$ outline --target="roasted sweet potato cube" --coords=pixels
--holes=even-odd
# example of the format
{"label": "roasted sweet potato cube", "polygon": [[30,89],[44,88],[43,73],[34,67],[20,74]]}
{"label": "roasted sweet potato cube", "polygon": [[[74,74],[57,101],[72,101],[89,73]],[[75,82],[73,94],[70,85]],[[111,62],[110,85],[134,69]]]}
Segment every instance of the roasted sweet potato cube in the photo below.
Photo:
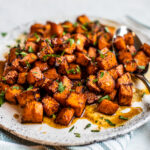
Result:
{"label": "roasted sweet potato cube", "polygon": [[17,58],[17,56],[16,52],[18,51],[19,47],[18,48],[14,47],[10,49],[9,57],[8,58],[8,62],[11,63],[12,63],[13,60]]}
{"label": "roasted sweet potato cube", "polygon": [[124,73],[124,68],[122,64],[121,64],[117,66],[116,69],[118,76],[121,77]]}
{"label": "roasted sweet potato cube", "polygon": [[65,108],[61,109],[61,110],[58,114],[56,119],[56,123],[60,123],[59,124],[67,126],[71,121],[74,115],[74,109],[70,108]]}
{"label": "roasted sweet potato cube", "polygon": [[87,104],[92,104],[98,100],[98,96],[94,93],[92,92],[86,91],[84,94],[87,100]]}
{"label": "roasted sweet potato cube", "polygon": [[80,94],[73,92],[69,95],[69,96],[66,101],[66,105],[71,107],[74,108],[75,112],[75,116],[80,117],[81,116],[84,109],[85,108],[86,98],[84,94]]}
{"label": "roasted sweet potato cube", "polygon": [[28,103],[27,102],[38,100],[39,100],[40,96],[39,89],[37,88],[33,88],[35,89],[32,89],[24,91],[17,95],[17,99],[19,104],[21,105],[19,106],[24,106]]}
{"label": "roasted sweet potato cube", "polygon": [[79,65],[74,64],[70,64],[68,71],[67,69],[67,74],[68,78],[73,79],[81,79],[81,70],[79,66]]}
{"label": "roasted sweet potato cube", "polygon": [[58,82],[57,81],[53,81],[51,85],[48,87],[49,91],[53,92],[51,93],[56,93],[58,89]]}
{"label": "roasted sweet potato cube", "polygon": [[99,92],[101,91],[97,85],[96,82],[97,84],[98,78],[97,80],[96,76],[92,75],[91,74],[88,78],[87,84],[86,84],[89,90],[92,91],[100,93]]}
{"label": "roasted sweet potato cube", "polygon": [[25,84],[26,82],[27,76],[27,72],[23,72],[18,74],[18,78],[17,83],[20,84]]}
{"label": "roasted sweet potato cube", "polygon": [[38,45],[36,43],[32,42],[26,42],[25,45],[26,52],[27,51],[30,53],[36,53],[38,50]]}
{"label": "roasted sweet potato cube", "polygon": [[24,68],[20,63],[20,58],[17,58],[13,60],[11,64],[11,68],[14,70],[16,70],[20,72],[23,72],[27,70],[27,68]]}
{"label": "roasted sweet potato cube", "polygon": [[133,45],[128,46],[127,44],[127,48],[128,50],[131,54],[133,57],[135,55],[137,51],[134,45]]}
{"label": "roasted sweet potato cube", "polygon": [[117,90],[115,88],[109,95],[111,100],[113,101],[114,100],[117,93]]}
{"label": "roasted sweet potato cube", "polygon": [[95,63],[90,63],[86,68],[87,73],[90,75],[92,75],[96,73],[98,69],[98,68]]}
{"label": "roasted sweet potato cube", "polygon": [[37,56],[33,53],[30,53],[28,54],[24,57],[22,57],[24,58],[20,60],[20,63],[24,66],[28,65],[27,64],[27,63],[31,64],[37,60]]}
{"label": "roasted sweet potato cube", "polygon": [[128,73],[123,74],[120,78],[118,78],[116,87],[118,88],[120,85],[125,84],[132,85],[132,82],[130,73],[126,72]]}
{"label": "roasted sweet potato cube", "polygon": [[90,58],[84,54],[79,52],[77,53],[76,54],[77,58],[76,59],[76,63],[82,65],[83,66],[87,66],[90,61]]}
{"label": "roasted sweet potato cube", "polygon": [[83,93],[84,89],[84,86],[80,85],[81,86],[76,86],[75,91],[77,93]]}
{"label": "roasted sweet potato cube", "polygon": [[64,55],[68,63],[72,63],[73,62],[76,60],[76,56],[74,55]]}
{"label": "roasted sweet potato cube", "polygon": [[79,33],[75,34],[74,33],[73,37],[75,40],[76,44],[76,48],[77,50],[83,52],[81,51],[85,48],[84,47],[86,41],[86,37],[83,35]]}
{"label": "roasted sweet potato cube", "polygon": [[88,56],[91,58],[96,58],[96,48],[92,47],[89,47],[88,52]]}
{"label": "roasted sweet potato cube", "polygon": [[66,74],[68,72],[66,72],[69,68],[69,67],[68,63],[66,59],[64,59],[59,66],[58,71],[60,74]]}
{"label": "roasted sweet potato cube", "polygon": [[130,52],[126,51],[119,51],[118,55],[118,59],[120,63],[124,63],[128,61],[132,61],[133,60],[132,55]]}
{"label": "roasted sweet potato cube", "polygon": [[50,57],[47,63],[48,63],[49,66],[52,67],[55,65],[56,59],[55,57]]}
{"label": "roasted sweet potato cube", "polygon": [[107,70],[108,70],[116,66],[117,66],[118,63],[117,62],[116,57],[114,53],[110,51],[104,51],[104,53],[101,49],[100,54],[100,55],[101,56],[97,57],[96,62],[97,60],[97,65],[98,65],[100,69]]}
{"label": "roasted sweet potato cube", "polygon": [[116,70],[116,67],[113,68],[108,71],[108,72],[113,78],[115,81],[118,77],[118,74]]}
{"label": "roasted sweet potato cube", "polygon": [[102,113],[106,114],[107,115],[112,115],[118,110],[119,106],[120,105],[116,104],[109,100],[105,99],[98,105],[98,106],[97,110]]}
{"label": "roasted sweet potato cube", "polygon": [[54,22],[49,22],[47,23],[51,25],[51,35],[56,35],[60,37],[63,35],[63,31],[64,31],[62,26],[60,24],[52,23]]}
{"label": "roasted sweet potato cube", "polygon": [[39,67],[35,67],[29,71],[27,76],[27,80],[29,84],[33,84],[38,81],[42,80],[44,76],[43,75]]}
{"label": "roasted sweet potato cube", "polygon": [[5,76],[6,76],[8,72],[12,70],[12,66],[10,66],[7,64],[5,64],[2,75]]}
{"label": "roasted sweet potato cube", "polygon": [[35,67],[39,67],[41,71],[44,71],[48,69],[48,65],[47,62],[37,61],[36,61],[34,65]]}
{"label": "roasted sweet potato cube", "polygon": [[112,76],[106,71],[100,70],[102,71],[99,71],[97,76],[98,80],[98,85],[100,88],[101,89],[106,93],[110,93],[114,90],[115,86],[115,82]]}
{"label": "roasted sweet potato cube", "polygon": [[125,70],[128,72],[132,72],[136,71],[137,67],[137,65],[135,61],[133,60],[131,61],[128,62],[128,61],[124,63]]}
{"label": "roasted sweet potato cube", "polygon": [[9,71],[6,75],[5,77],[4,75],[4,77],[6,81],[6,83],[11,84],[11,85],[15,83],[16,83],[16,81],[18,77],[18,72],[14,70]]}
{"label": "roasted sweet potato cube", "polygon": [[119,92],[119,105],[130,106],[131,105],[132,97],[133,97],[132,86],[130,85],[122,85],[124,84],[120,85]]}
{"label": "roasted sweet potato cube", "polygon": [[117,50],[121,51],[126,50],[126,44],[124,39],[123,38],[123,37],[118,36],[115,40],[114,42],[115,46],[117,49]]}
{"label": "roasted sweet potato cube", "polygon": [[143,68],[144,70],[148,63],[148,58],[143,51],[139,51],[139,53],[138,51],[134,58],[134,59],[136,62],[139,70],[140,68],[142,70]]}
{"label": "roasted sweet potato cube", "polygon": [[2,91],[6,91],[9,87],[10,86],[2,82],[0,82],[0,93]]}
{"label": "roasted sweet potato cube", "polygon": [[65,33],[66,32],[72,33],[74,30],[75,29],[73,25],[70,21],[65,21],[65,22],[61,24],[64,29]]}
{"label": "roasted sweet potato cube", "polygon": [[43,106],[44,111],[48,117],[49,117],[55,113],[58,112],[59,107],[59,103],[53,98],[49,96],[45,96],[42,100]]}
{"label": "roasted sweet potato cube", "polygon": [[23,110],[22,119],[22,123],[41,123],[43,120],[43,108],[42,103],[35,101],[32,101],[28,102]]}
{"label": "roasted sweet potato cube", "polygon": [[147,55],[150,57],[150,45],[149,45],[146,43],[144,43],[141,48],[141,50],[143,50],[146,54]]}
{"label": "roasted sweet potato cube", "polygon": [[19,95],[22,91],[23,88],[20,86],[16,84],[8,88],[7,89],[5,95],[5,99],[9,102],[16,104],[17,102],[17,98],[16,100],[17,95]]}
{"label": "roasted sweet potato cube", "polygon": [[131,32],[130,32],[126,34],[125,33],[124,38],[126,45],[134,45],[134,38]]}
{"label": "roasted sweet potato cube", "polygon": [[62,82],[62,83],[61,85],[61,81],[60,83],[59,81],[58,88],[60,88],[62,85],[63,87],[64,90],[60,92],[59,90],[55,93],[54,92],[53,98],[54,96],[54,100],[55,98],[60,104],[65,105],[66,101],[67,98],[70,93],[70,89],[72,88],[72,83],[70,79],[67,78],[69,77],[63,76],[61,80]]}
{"label": "roasted sweet potato cube", "polygon": [[82,15],[78,17],[77,20],[79,23],[83,24],[90,23],[90,19],[85,15]]}
{"label": "roasted sweet potato cube", "polygon": [[82,25],[77,25],[77,27],[75,29],[75,33],[84,34],[86,30]]}
{"label": "roasted sweet potato cube", "polygon": [[49,79],[54,79],[58,78],[58,74],[55,68],[50,68],[52,69],[48,69],[45,73],[44,71],[44,76]]}
{"label": "roasted sweet potato cube", "polygon": [[104,36],[100,36],[98,40],[98,47],[101,51],[103,48],[109,48],[110,46],[110,45],[107,40]]}
{"label": "roasted sweet potato cube", "polygon": [[70,38],[65,41],[67,42],[63,44],[62,50],[66,51],[65,52],[65,53],[70,54],[72,54],[76,48],[76,42],[75,44],[74,39]]}

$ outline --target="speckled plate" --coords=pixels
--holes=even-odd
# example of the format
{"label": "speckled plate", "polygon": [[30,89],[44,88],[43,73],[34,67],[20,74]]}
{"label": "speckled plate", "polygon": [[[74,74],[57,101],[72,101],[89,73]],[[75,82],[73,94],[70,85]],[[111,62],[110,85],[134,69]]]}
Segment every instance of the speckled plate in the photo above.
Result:
{"label": "speckled plate", "polygon": [[[54,128],[44,123],[40,124],[21,124],[20,117],[21,119],[21,109],[19,106],[13,105],[7,103],[3,104],[0,108],[0,127],[13,134],[21,138],[34,142],[47,145],[64,145],[62,146],[71,145],[82,145],[89,144],[91,143],[109,139],[129,132],[139,127],[145,123],[150,119],[150,110],[148,106],[142,102],[139,103],[134,105],[133,107],[138,105],[139,106],[143,108],[143,112],[136,116],[130,120],[123,126],[118,127],[114,128],[104,129],[100,131],[102,132],[91,132],[91,129],[96,129],[96,125],[91,125],[90,129],[84,130],[85,125],[90,122],[88,120],[84,119],[80,119],[74,124],[75,128],[72,132],[68,132],[71,127],[67,128],[59,129]],[[8,52],[8,48],[5,46],[14,44],[14,40],[17,39],[20,34],[24,32],[29,30],[30,25],[35,21],[32,22],[17,27],[11,31],[10,31],[6,37],[2,38],[0,38],[0,59],[3,60],[4,58],[4,52]],[[111,26],[118,27],[120,24],[116,22],[109,20],[101,18],[91,17],[91,20],[99,20],[104,24],[110,25]],[[59,22],[66,20],[69,20],[74,21],[75,17],[68,18],[64,17],[60,17],[62,18],[49,18],[54,21]],[[145,88],[143,84],[139,81],[136,84],[137,88]],[[147,41],[147,37],[143,35],[139,32],[137,31],[139,35],[141,35],[143,41]],[[79,138],[75,137],[74,132],[80,133],[81,137]],[[144,98],[148,100],[149,100],[149,95],[145,95]],[[14,114],[18,114],[19,118],[14,117]],[[149,74],[148,72],[147,76],[148,78]],[[44,21],[40,21],[38,22],[42,22]]]}

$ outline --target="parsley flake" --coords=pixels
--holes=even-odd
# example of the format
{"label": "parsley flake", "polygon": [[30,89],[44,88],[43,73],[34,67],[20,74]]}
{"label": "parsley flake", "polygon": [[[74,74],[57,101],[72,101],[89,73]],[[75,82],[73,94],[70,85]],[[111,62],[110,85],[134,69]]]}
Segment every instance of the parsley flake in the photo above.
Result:
{"label": "parsley flake", "polygon": [[28,92],[29,90],[33,89],[33,85],[30,85],[27,89]]}
{"label": "parsley flake", "polygon": [[3,37],[4,37],[8,34],[6,32],[2,32],[1,35]]}
{"label": "parsley flake", "polygon": [[138,66],[139,69],[144,70],[145,68],[145,66]]}
{"label": "parsley flake", "polygon": [[76,137],[80,138],[80,136],[81,138],[80,133],[74,133],[75,137]]}
{"label": "parsley flake", "polygon": [[90,123],[86,125],[84,129],[86,129],[92,126],[91,125]]}
{"label": "parsley flake", "polygon": [[112,123],[109,119],[105,119],[106,122],[111,126],[116,126],[116,124]]}
{"label": "parsley flake", "polygon": [[69,130],[70,133],[74,128],[74,126],[72,126]]}
{"label": "parsley flake", "polygon": [[99,103],[103,101],[104,99],[111,100],[110,96],[108,95],[106,95],[102,97],[98,100]]}
{"label": "parsley flake", "polygon": [[28,52],[31,53],[33,53],[34,52],[31,46],[29,46]]}
{"label": "parsley flake", "polygon": [[65,89],[65,87],[62,82],[59,82],[58,86],[58,90],[61,94]]}
{"label": "parsley flake", "polygon": [[128,118],[123,116],[119,116],[119,119],[126,120],[128,120]]}

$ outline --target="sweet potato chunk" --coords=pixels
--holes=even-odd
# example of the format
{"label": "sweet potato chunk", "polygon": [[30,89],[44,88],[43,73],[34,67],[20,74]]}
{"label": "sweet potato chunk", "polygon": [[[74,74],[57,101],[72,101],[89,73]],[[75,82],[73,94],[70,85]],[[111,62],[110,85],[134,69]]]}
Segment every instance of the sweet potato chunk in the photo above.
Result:
{"label": "sweet potato chunk", "polygon": [[54,100],[55,98],[60,104],[65,105],[66,101],[67,98],[70,93],[70,89],[72,88],[72,83],[70,79],[67,78],[69,77],[63,76],[61,80],[61,82],[59,82],[58,87],[59,88],[63,86],[63,90],[61,91],[58,90],[55,94],[54,92],[53,98],[54,96]]}
{"label": "sweet potato chunk", "polygon": [[96,77],[97,76],[92,75],[91,74],[88,78],[87,84],[86,84],[89,90],[92,91],[96,92],[100,92],[100,90],[98,86],[96,84],[98,80]]}
{"label": "sweet potato chunk", "polygon": [[20,84],[25,84],[26,82],[27,76],[27,72],[21,72],[23,73],[19,73],[17,83]]}
{"label": "sweet potato chunk", "polygon": [[97,76],[98,80],[98,85],[100,88],[101,89],[106,93],[110,93],[114,90],[115,86],[115,84],[114,80],[110,74],[106,71],[100,70],[102,71],[99,71]]}
{"label": "sweet potato chunk", "polygon": [[116,67],[113,68],[108,71],[108,72],[113,78],[115,81],[118,77],[118,74],[116,70]]}
{"label": "sweet potato chunk", "polygon": [[12,85],[12,84],[16,83],[16,81],[18,77],[18,72],[14,70],[12,70],[8,72],[4,78],[5,78],[6,82],[7,83]]}
{"label": "sweet potato chunk", "polygon": [[58,82],[57,81],[53,81],[51,85],[48,87],[49,91],[53,92],[51,93],[56,93],[58,89]]}
{"label": "sweet potato chunk", "polygon": [[136,71],[137,67],[137,65],[135,61],[133,59],[132,61],[126,62],[124,64],[125,70],[128,72],[132,72]]}
{"label": "sweet potato chunk", "polygon": [[84,94],[87,100],[87,104],[91,104],[97,101],[99,97],[99,95],[98,97],[95,93],[86,91]]}
{"label": "sweet potato chunk", "polygon": [[72,32],[74,31],[74,27],[72,23],[69,21],[64,21],[66,22],[62,23],[62,27],[63,27],[65,32],[73,33]]}
{"label": "sweet potato chunk", "polygon": [[83,93],[84,89],[84,86],[80,85],[81,86],[76,86],[75,91],[77,93]]}
{"label": "sweet potato chunk", "polygon": [[50,69],[45,72],[44,71],[44,76],[49,79],[54,79],[58,78],[58,74],[55,68],[52,68]]}
{"label": "sweet potato chunk", "polygon": [[59,124],[67,126],[71,121],[73,117],[74,113],[74,109],[70,108],[65,108],[61,109],[61,110],[57,116],[56,121],[56,123],[60,123]]}
{"label": "sweet potato chunk", "polygon": [[130,73],[126,73],[124,74],[119,78],[118,78],[116,87],[118,88],[120,85],[125,84],[132,85],[132,82]]}
{"label": "sweet potato chunk", "polygon": [[33,89],[32,89],[25,91],[21,92],[23,93],[18,94],[17,98],[18,102],[21,106],[25,106],[27,103],[28,102],[32,101],[39,100],[40,96],[39,89],[37,88]]}
{"label": "sweet potato chunk", "polygon": [[117,66],[116,69],[118,76],[121,77],[124,73],[124,68],[122,64],[121,64]]}
{"label": "sweet potato chunk", "polygon": [[78,17],[77,20],[78,22],[82,24],[89,23],[90,22],[89,18],[85,15],[82,15]]}
{"label": "sweet potato chunk", "polygon": [[5,91],[9,88],[9,85],[6,84],[2,82],[0,82],[0,92]]}
{"label": "sweet potato chunk", "polygon": [[91,75],[95,74],[98,70],[98,68],[95,63],[91,63],[87,66],[86,70],[89,75]]}
{"label": "sweet potato chunk", "polygon": [[31,64],[37,60],[37,56],[33,53],[30,53],[28,54],[24,57],[22,57],[24,58],[20,60],[20,63],[24,66],[28,65],[27,64],[27,63]]}
{"label": "sweet potato chunk", "polygon": [[109,48],[110,46],[110,44],[109,44],[104,36],[100,36],[98,40],[98,47],[101,51],[103,48]]}
{"label": "sweet potato chunk", "polygon": [[59,104],[56,100],[49,96],[47,96],[42,99],[43,107],[44,111],[48,117],[49,117],[55,113],[58,112],[59,106]]}
{"label": "sweet potato chunk", "polygon": [[37,52],[38,48],[38,45],[36,43],[32,42],[26,42],[25,45],[26,52],[27,50],[29,53],[33,53]]}
{"label": "sweet potato chunk", "polygon": [[127,44],[127,48],[128,50],[131,54],[133,57],[135,55],[137,51],[134,45],[128,46]]}
{"label": "sweet potato chunk", "polygon": [[150,45],[149,45],[145,43],[144,43],[141,48],[141,50],[143,50],[146,54],[147,55],[150,57]]}
{"label": "sweet potato chunk", "polygon": [[124,84],[120,85],[119,92],[119,105],[130,106],[131,105],[132,97],[133,97],[132,86],[130,85],[122,85]]}
{"label": "sweet potato chunk", "polygon": [[115,40],[114,42],[115,46],[117,49],[117,50],[121,51],[126,50],[126,44],[124,39],[123,38],[123,37],[118,36]]}
{"label": "sweet potato chunk", "polygon": [[97,57],[96,62],[97,60],[97,65],[98,65],[100,69],[108,70],[116,66],[117,66],[118,63],[117,62],[115,54],[110,51],[102,51],[101,49],[100,54],[100,55],[101,56]]}
{"label": "sweet potato chunk", "polygon": [[81,116],[84,109],[85,108],[86,98],[84,95],[85,94],[78,94],[74,92],[72,92],[69,96],[66,101],[66,105],[71,107],[74,108],[75,112],[75,116],[80,117]]}
{"label": "sweet potato chunk", "polygon": [[47,62],[37,61],[36,61],[34,65],[36,66],[34,67],[39,67],[41,71],[44,71],[48,69],[48,65]]}
{"label": "sweet potato chunk", "polygon": [[118,58],[118,59],[120,63],[124,63],[130,61],[134,60],[133,59],[131,53],[127,51],[119,51]]}
{"label": "sweet potato chunk", "polygon": [[42,80],[44,76],[43,75],[40,69],[38,68],[40,67],[35,67],[29,71],[27,76],[27,80],[29,84],[33,84],[38,81]]}
{"label": "sweet potato chunk", "polygon": [[13,47],[15,48],[11,48],[10,51],[8,61],[9,63],[13,63],[11,62],[17,58],[17,56],[16,52],[17,52],[19,48]]}
{"label": "sweet potato chunk", "polygon": [[43,108],[42,103],[35,101],[30,101],[32,102],[28,102],[25,107],[23,111],[22,118],[22,123],[31,123],[29,122],[36,123],[41,123],[43,120]]}
{"label": "sweet potato chunk", "polygon": [[48,65],[51,67],[53,67],[55,65],[56,59],[55,57],[50,57],[48,61]]}
{"label": "sweet potato chunk", "polygon": [[76,53],[77,58],[76,59],[76,63],[82,65],[83,66],[87,66],[90,61],[90,58],[85,55],[86,54],[81,53],[77,52],[79,53]]}
{"label": "sweet potato chunk", "polygon": [[119,106],[118,104],[113,103],[113,102],[106,99],[104,99],[98,106],[97,110],[102,113],[103,113],[107,115],[112,115],[118,110]]}
{"label": "sweet potato chunk", "polygon": [[68,71],[67,69],[67,74],[68,78],[73,79],[81,79],[81,71],[79,65],[74,64],[70,64]]}
{"label": "sweet potato chunk", "polygon": [[91,58],[95,58],[96,56],[96,48],[92,47],[89,47],[88,52],[88,56]]}
{"label": "sweet potato chunk", "polygon": [[111,100],[113,101],[114,100],[117,93],[117,90],[114,89],[109,95]]}
{"label": "sweet potato chunk", "polygon": [[138,51],[134,58],[134,59],[136,62],[139,70],[140,68],[142,70],[143,68],[144,70],[148,63],[148,58],[144,53],[143,51],[139,51],[139,53]]}
{"label": "sweet potato chunk", "polygon": [[64,55],[68,63],[72,63],[73,62],[76,60],[76,56],[74,55]]}
{"label": "sweet potato chunk", "polygon": [[66,59],[64,59],[59,66],[58,71],[60,74],[66,74],[67,72],[65,71],[67,71],[69,67],[68,63]]}
{"label": "sweet potato chunk", "polygon": [[7,89],[5,95],[5,99],[9,102],[16,104],[17,102],[16,98],[18,94],[19,95],[22,91],[22,87],[16,84],[12,86]]}
{"label": "sweet potato chunk", "polygon": [[134,40],[133,36],[131,32],[130,32],[126,34],[125,33],[124,38],[126,45],[134,45]]}

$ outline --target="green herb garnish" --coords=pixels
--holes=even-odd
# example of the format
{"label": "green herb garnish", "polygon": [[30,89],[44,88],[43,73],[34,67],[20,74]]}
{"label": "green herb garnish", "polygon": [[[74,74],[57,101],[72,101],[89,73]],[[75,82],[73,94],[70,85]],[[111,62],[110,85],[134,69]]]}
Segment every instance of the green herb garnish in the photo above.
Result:
{"label": "green herb garnish", "polygon": [[116,126],[116,124],[112,123],[109,119],[105,119],[106,122],[111,126]]}
{"label": "green herb garnish", "polygon": [[123,116],[119,116],[119,119],[126,120],[128,120],[128,118]]}
{"label": "green herb garnish", "polygon": [[6,78],[4,77],[2,77],[2,81],[6,81]]}
{"label": "green herb garnish", "polygon": [[78,46],[81,42],[81,40],[79,38],[76,43]]}
{"label": "green herb garnish", "polygon": [[90,123],[86,125],[84,129],[86,129],[92,126],[91,125]]}
{"label": "green herb garnish", "polygon": [[21,88],[18,86],[13,86],[12,89],[20,90],[19,89]]}
{"label": "green herb garnish", "polygon": [[104,72],[101,72],[100,77],[101,79],[104,75]]}
{"label": "green herb garnish", "polygon": [[74,126],[72,126],[69,130],[70,133],[74,128]]}
{"label": "green herb garnish", "polygon": [[97,78],[93,80],[93,83],[95,83],[99,80]]}
{"label": "green herb garnish", "polygon": [[79,133],[74,133],[75,136],[79,138],[81,137]]}
{"label": "green herb garnish", "polygon": [[78,23],[76,22],[72,25],[75,27],[77,27]]}
{"label": "green herb garnish", "polygon": [[69,28],[69,25],[62,25],[63,28]]}
{"label": "green herb garnish", "polygon": [[33,53],[34,52],[31,46],[29,46],[28,52],[31,53]]}
{"label": "green herb garnish", "polygon": [[102,97],[98,100],[99,103],[103,101],[104,99],[111,100],[110,96],[108,95],[106,95]]}
{"label": "green herb garnish", "polygon": [[145,68],[145,66],[138,66],[139,69],[144,70]]}
{"label": "green herb garnish", "polygon": [[56,36],[56,34],[54,34],[50,37],[53,38],[57,37]]}
{"label": "green herb garnish", "polygon": [[79,73],[80,73],[80,67],[78,65],[76,68],[76,72]]}
{"label": "green herb garnish", "polygon": [[4,103],[5,91],[1,91],[0,96],[0,106]]}
{"label": "green herb garnish", "polygon": [[59,82],[58,86],[58,90],[61,94],[65,89],[65,87],[62,82]]}
{"label": "green herb garnish", "polygon": [[66,41],[70,43],[70,46],[73,46],[71,45],[75,43],[74,39],[70,38]]}
{"label": "green herb garnish", "polygon": [[91,130],[91,132],[100,132],[100,130]]}
{"label": "green herb garnish", "polygon": [[62,57],[65,53],[65,49],[61,54]]}
{"label": "green herb garnish", "polygon": [[29,90],[33,89],[33,85],[30,85],[27,89],[28,92]]}
{"label": "green herb garnish", "polygon": [[24,57],[28,54],[25,52],[20,52],[20,54]]}
{"label": "green herb garnish", "polygon": [[105,32],[109,33],[110,32],[108,28],[109,27],[104,27]]}
{"label": "green herb garnish", "polygon": [[8,34],[6,32],[2,32],[1,35],[3,37],[4,37]]}
{"label": "green herb garnish", "polygon": [[87,29],[85,25],[82,25],[81,27],[82,29],[87,31]]}
{"label": "green herb garnish", "polygon": [[36,33],[34,33],[34,35],[36,38],[36,42],[39,42],[40,40],[40,36]]}
{"label": "green herb garnish", "polygon": [[76,74],[75,69],[69,69],[68,71],[67,69],[67,74],[73,73],[71,74]]}

